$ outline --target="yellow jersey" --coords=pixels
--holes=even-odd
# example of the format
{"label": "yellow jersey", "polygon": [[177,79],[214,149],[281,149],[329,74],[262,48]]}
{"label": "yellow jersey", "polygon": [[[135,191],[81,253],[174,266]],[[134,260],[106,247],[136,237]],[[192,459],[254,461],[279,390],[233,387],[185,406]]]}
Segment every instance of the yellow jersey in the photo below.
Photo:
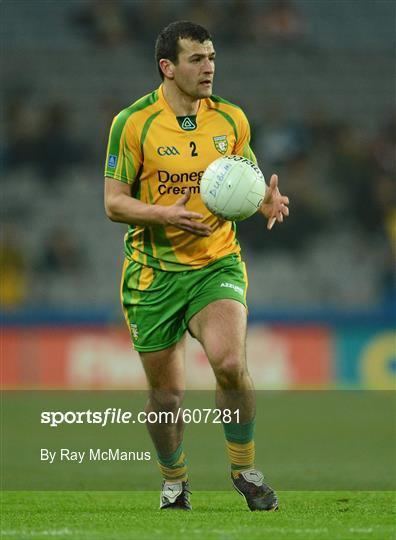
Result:
{"label": "yellow jersey", "polygon": [[207,166],[222,155],[237,154],[256,162],[250,146],[250,128],[246,116],[240,108],[215,95],[201,100],[196,116],[177,117],[165,99],[162,84],[157,90],[143,97],[119,113],[114,119],[111,127],[106,157],[105,176],[130,184],[132,196],[148,204],[173,205],[187,190],[191,190],[191,197],[187,205],[188,210],[201,213],[204,217],[202,222],[211,226],[213,233],[208,237],[200,237],[172,226],[150,226],[130,225],[125,238],[125,253],[127,258],[148,266],[168,271],[183,271],[201,268],[228,254],[239,254],[240,248],[235,233],[235,223],[221,220],[212,214],[205,206],[200,196],[200,180]]}

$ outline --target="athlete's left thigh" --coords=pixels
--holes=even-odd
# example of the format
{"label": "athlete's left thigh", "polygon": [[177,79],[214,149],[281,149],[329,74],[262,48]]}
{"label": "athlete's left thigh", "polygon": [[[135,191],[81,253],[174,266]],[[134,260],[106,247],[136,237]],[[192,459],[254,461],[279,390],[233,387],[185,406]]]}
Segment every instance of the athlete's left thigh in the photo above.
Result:
{"label": "athlete's left thigh", "polygon": [[246,339],[247,315],[245,306],[241,302],[231,299],[221,299],[210,303],[191,318],[188,324],[191,334],[199,340],[203,347],[213,368],[225,361],[229,361],[245,367],[246,361],[245,347]]}

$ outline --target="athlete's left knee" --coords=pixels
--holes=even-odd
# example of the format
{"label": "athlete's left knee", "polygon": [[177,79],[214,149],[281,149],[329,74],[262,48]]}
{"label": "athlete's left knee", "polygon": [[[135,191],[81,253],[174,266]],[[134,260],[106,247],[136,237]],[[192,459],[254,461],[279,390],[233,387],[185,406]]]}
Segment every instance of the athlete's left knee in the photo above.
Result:
{"label": "athlete's left knee", "polygon": [[245,364],[244,359],[237,355],[228,354],[219,362],[213,368],[216,379],[219,386],[225,389],[237,389],[244,386],[245,378],[249,376]]}

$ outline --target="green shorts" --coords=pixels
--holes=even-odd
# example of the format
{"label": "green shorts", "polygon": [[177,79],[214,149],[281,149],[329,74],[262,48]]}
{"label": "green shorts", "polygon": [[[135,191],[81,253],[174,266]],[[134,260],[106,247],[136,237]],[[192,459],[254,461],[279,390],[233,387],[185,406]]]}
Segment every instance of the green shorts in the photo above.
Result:
{"label": "green shorts", "polygon": [[230,255],[220,259],[209,265],[200,269],[180,272],[169,272],[145,266],[130,260],[125,260],[121,285],[121,299],[125,317],[135,349],[142,352],[158,351],[170,347],[181,339],[188,327],[188,323],[191,318],[208,304],[220,299],[233,299],[246,306],[247,279],[245,265],[237,255]]}

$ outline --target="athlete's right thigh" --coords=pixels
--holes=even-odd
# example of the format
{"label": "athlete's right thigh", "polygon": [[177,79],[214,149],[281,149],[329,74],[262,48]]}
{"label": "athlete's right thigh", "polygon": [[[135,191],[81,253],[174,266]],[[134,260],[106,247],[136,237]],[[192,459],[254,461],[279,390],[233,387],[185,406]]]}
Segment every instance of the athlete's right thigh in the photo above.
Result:
{"label": "athlete's right thigh", "polygon": [[167,391],[183,391],[185,384],[185,367],[184,363],[185,345],[185,339],[184,337],[179,342],[168,348],[160,351],[139,353],[146,376],[148,384],[150,389],[155,389]]}
{"label": "athlete's right thigh", "polygon": [[127,259],[124,264],[121,286],[121,300],[125,317],[135,349],[140,353],[150,353],[170,349],[181,340],[187,329],[184,317],[186,309],[186,298],[185,293],[180,284],[180,280],[175,278],[174,273],[146,266]]}

